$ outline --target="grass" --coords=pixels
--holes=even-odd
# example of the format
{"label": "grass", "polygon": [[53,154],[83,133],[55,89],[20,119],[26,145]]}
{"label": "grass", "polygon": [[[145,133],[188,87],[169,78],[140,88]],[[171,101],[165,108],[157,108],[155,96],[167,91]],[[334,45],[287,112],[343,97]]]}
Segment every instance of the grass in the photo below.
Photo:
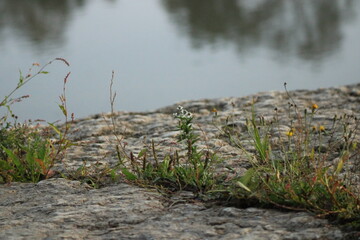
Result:
{"label": "grass", "polygon": [[[70,129],[70,124],[67,111],[66,102],[65,87],[70,73],[68,73],[64,79],[64,84],[63,93],[60,97],[61,103],[58,105],[62,112],[66,120],[63,129],[59,128],[52,123],[48,123],[48,128],[44,128],[39,126],[35,126],[28,122],[21,124],[17,122],[17,117],[12,111],[11,106],[15,103],[20,102],[29,96],[23,96],[14,98],[12,97],[19,89],[39,75],[47,74],[46,67],[56,61],[64,62],[68,67],[70,65],[65,59],[57,58],[45,64],[42,68],[39,63],[34,63],[25,77],[20,71],[19,81],[15,87],[0,103],[0,110],[6,109],[5,113],[0,119],[0,183],[16,181],[21,182],[37,182],[43,179],[50,177],[54,174],[52,168],[56,162],[61,160],[67,148],[71,146],[71,142],[67,139],[67,135]],[[34,68],[39,69],[33,75]]]}
{"label": "grass", "polygon": [[[231,198],[235,201],[266,205],[285,209],[315,212],[319,216],[326,216],[360,226],[360,202],[358,184],[355,177],[359,170],[353,163],[359,160],[358,128],[359,120],[353,115],[336,115],[331,122],[319,122],[317,115],[322,108],[315,103],[308,107],[298,107],[285,87],[289,102],[287,110],[275,108],[273,116],[264,117],[258,114],[254,103],[246,120],[246,130],[235,131],[223,124],[218,128],[221,134],[227,138],[233,146],[237,146],[242,153],[248,157],[251,167],[241,176],[230,179],[217,173],[218,164],[226,161],[208,146],[203,149],[199,147],[200,135],[194,125],[196,119],[193,114],[180,106],[173,115],[177,122],[177,142],[180,148],[160,155],[163,150],[152,140],[145,142],[145,147],[137,153],[128,150],[115,117],[114,108],[116,94],[112,88],[114,77],[113,72],[110,87],[110,98],[111,110],[109,127],[116,140],[117,165],[103,167],[99,162],[91,165],[85,164],[65,177],[81,180],[96,188],[100,187],[110,182],[121,180],[148,187],[156,187],[160,192],[172,193],[183,190],[191,191],[203,199],[215,198],[222,199]],[[37,127],[28,123],[20,124],[11,109],[12,104],[24,100],[27,96],[12,98],[13,94],[20,88],[38,75],[47,73],[44,68],[56,60],[69,65],[65,59],[58,58],[41,67],[37,63],[32,66],[40,69],[31,75],[32,68],[24,78],[21,74],[17,86],[0,102],[0,108],[4,108],[8,111],[0,119],[0,183],[16,181],[23,182],[36,182],[53,176],[52,169],[55,163],[60,161],[72,143],[67,137],[71,127],[73,115],[69,116],[67,110],[65,88],[70,72],[64,79],[63,93],[60,97],[59,107],[65,118],[65,123],[62,128],[48,122],[47,132],[43,127]],[[251,139],[252,152],[244,143],[244,139]],[[286,118],[279,114],[280,110],[288,113]],[[218,112],[214,109],[215,121]],[[235,116],[228,116],[227,121]]]}
{"label": "grass", "polygon": [[[355,171],[360,171],[350,164],[358,160],[359,155],[358,138],[357,139],[359,121],[355,116],[351,115],[334,116],[332,122],[329,126],[313,124],[319,109],[318,105],[314,104],[308,109],[300,110],[284,86],[290,100],[287,121],[279,119],[278,113],[279,109],[275,109],[274,117],[267,121],[256,113],[253,107],[251,116],[247,121],[247,132],[243,133],[251,139],[255,150],[255,154],[248,152],[243,145],[239,137],[226,131],[228,138],[248,156],[252,166],[245,174],[235,181],[235,187],[229,191],[237,198],[247,198],[256,199],[260,202],[287,209],[315,212],[318,216],[326,216],[347,221],[360,222],[360,203],[358,183],[355,179]],[[283,133],[282,128],[284,124],[288,126],[288,130]]]}
{"label": "grass", "polygon": [[112,87],[114,75],[112,75],[110,90],[111,116],[112,130],[117,141],[117,145],[116,149],[118,158],[118,164],[116,168],[120,170],[122,175],[128,180],[135,182],[141,185],[162,187],[171,192],[182,190],[189,190],[201,195],[214,188],[217,182],[216,176],[214,173],[214,166],[219,160],[216,154],[207,149],[198,149],[197,143],[200,136],[196,134],[193,127],[193,114],[182,107],[180,105],[177,110],[173,115],[178,122],[177,129],[179,133],[177,139],[178,143],[183,145],[182,149],[167,153],[162,159],[158,158],[157,150],[153,140],[143,149],[137,154],[127,151],[126,146],[123,141],[124,139],[118,135],[118,125],[115,120],[114,105],[116,94],[112,92]]}
{"label": "grass", "polygon": [[[230,197],[239,202],[249,202],[291,210],[304,211],[309,211],[321,216],[325,216],[345,222],[359,223],[360,217],[360,202],[358,184],[356,180],[354,171],[360,171],[351,165],[360,157],[358,143],[358,132],[359,120],[353,115],[334,116],[332,122],[327,125],[318,122],[316,118],[320,107],[314,103],[310,107],[300,110],[284,85],[289,101],[288,108],[283,110],[288,112],[287,119],[279,119],[279,109],[275,108],[274,115],[270,120],[257,114],[253,103],[250,116],[246,121],[246,131],[240,136],[231,131],[221,130],[233,145],[237,146],[248,158],[251,166],[244,175],[227,182],[221,182],[221,176],[215,174],[217,156],[207,150],[199,150],[196,145],[199,139],[194,130],[192,123],[194,119],[192,114],[180,106],[174,115],[178,122],[178,142],[184,144],[184,154],[180,157],[178,152],[170,154],[160,161],[156,156],[153,141],[152,147],[143,149],[137,156],[131,152],[127,154],[121,139],[119,137],[117,151],[122,173],[127,179],[142,185],[156,185],[177,191],[182,189],[191,190],[201,195],[215,195],[221,198]],[[245,139],[251,139],[255,153],[249,151],[242,144],[245,135]],[[117,125],[113,118],[113,131],[115,135]],[[113,106],[116,94],[110,99]],[[150,161],[147,154],[153,153]],[[287,130],[283,132],[283,126],[287,126]]]}

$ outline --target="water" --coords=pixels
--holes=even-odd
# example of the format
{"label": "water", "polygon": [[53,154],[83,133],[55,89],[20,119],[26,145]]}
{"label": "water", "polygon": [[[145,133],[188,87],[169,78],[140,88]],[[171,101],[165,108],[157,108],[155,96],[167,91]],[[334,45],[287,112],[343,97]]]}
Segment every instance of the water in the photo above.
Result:
{"label": "water", "polygon": [[56,57],[63,57],[71,63],[70,69],[59,62],[48,67],[50,74],[36,79],[24,87],[17,95],[31,94],[31,98],[14,105],[14,112],[23,119],[38,118],[54,121],[62,117],[57,107],[58,97],[62,91],[62,81],[67,72],[72,71],[67,86],[67,97],[69,109],[78,117],[109,111],[109,87],[112,69],[116,72],[114,88],[117,92],[116,110],[138,111],[151,110],[183,100],[248,95],[259,91],[282,90],[285,80],[290,89],[311,89],[357,83],[360,75],[360,0],[304,0],[300,1],[266,0],[197,0],[145,0],[141,1],[127,0],[1,0],[0,5],[0,96],[4,96],[16,85],[20,69],[25,73],[33,62],[45,63]]}

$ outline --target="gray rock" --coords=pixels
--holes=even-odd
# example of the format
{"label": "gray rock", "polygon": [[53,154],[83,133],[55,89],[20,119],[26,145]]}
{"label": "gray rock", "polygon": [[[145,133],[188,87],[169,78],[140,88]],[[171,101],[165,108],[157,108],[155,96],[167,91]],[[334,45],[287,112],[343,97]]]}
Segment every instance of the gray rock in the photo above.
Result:
{"label": "gray rock", "polygon": [[26,184],[14,183],[0,187],[1,205],[0,239],[317,239],[321,237],[327,239],[336,239],[343,235],[340,230],[323,219],[318,219],[308,213],[284,212],[254,208],[242,209],[231,207],[207,207],[201,202],[188,203],[184,202],[166,208],[167,202],[159,193],[126,184],[117,184],[98,189],[92,189],[87,186],[76,181],[61,179],[48,179],[35,184]]}
{"label": "gray rock", "polygon": [[[55,178],[42,181],[36,184],[28,183],[13,183],[0,186],[0,239],[157,239],[340,239],[344,238],[353,239],[359,238],[360,234],[343,232],[338,226],[331,225],[328,221],[304,212],[286,212],[274,210],[254,208],[241,209],[233,207],[217,206],[208,206],[197,200],[188,192],[181,192],[168,199],[155,191],[141,188],[127,183],[112,184],[99,189],[94,189],[77,181]],[[191,101],[180,103],[195,114],[194,127],[203,129],[199,145],[216,150],[225,160],[218,169],[221,173],[234,174],[229,169],[234,169],[243,173],[249,164],[245,155],[217,130],[225,126],[226,117],[235,116],[227,125],[242,135],[245,131],[245,117],[249,116],[252,99],[256,99],[255,106],[257,112],[269,120],[277,106],[280,119],[285,118],[288,99],[286,94],[277,92],[255,94],[249,97]],[[172,150],[183,148],[176,141],[176,121],[171,114],[176,111],[177,104],[153,112],[137,113],[120,112],[115,116],[119,134],[127,144],[128,151],[139,152],[152,138],[160,150],[159,157]],[[71,137],[78,145],[72,147],[63,162],[56,166],[57,170],[66,172],[82,165],[85,159],[88,163],[115,164],[117,161],[114,149],[116,142],[110,128],[109,113],[77,120]],[[356,85],[310,91],[300,90],[291,93],[298,107],[307,107],[316,102],[319,106],[319,118],[315,119],[316,123],[329,124],[334,114],[348,113],[360,116],[360,84]],[[250,140],[240,134],[245,147],[251,151]],[[213,108],[217,109],[217,120],[213,121]],[[281,130],[290,127],[282,122]]]}

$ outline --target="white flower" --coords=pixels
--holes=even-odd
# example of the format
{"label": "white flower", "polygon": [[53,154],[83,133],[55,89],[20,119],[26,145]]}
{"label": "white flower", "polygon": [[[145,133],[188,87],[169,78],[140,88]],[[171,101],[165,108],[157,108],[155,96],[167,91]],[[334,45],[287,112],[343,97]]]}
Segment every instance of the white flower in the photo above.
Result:
{"label": "white flower", "polygon": [[177,112],[172,115],[176,118],[187,118],[189,119],[193,117],[192,113],[191,113],[182,107],[182,106],[178,106],[177,111]]}

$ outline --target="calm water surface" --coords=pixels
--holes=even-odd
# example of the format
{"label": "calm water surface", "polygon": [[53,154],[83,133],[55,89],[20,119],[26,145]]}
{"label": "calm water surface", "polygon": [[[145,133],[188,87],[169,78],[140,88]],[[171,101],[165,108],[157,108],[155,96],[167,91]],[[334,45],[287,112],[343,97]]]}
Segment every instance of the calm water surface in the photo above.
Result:
{"label": "calm water surface", "polygon": [[30,94],[31,98],[15,106],[14,110],[22,119],[41,118],[50,121],[61,119],[61,115],[57,108],[58,97],[62,90],[62,79],[71,70],[67,93],[69,109],[78,117],[109,111],[109,86],[112,70],[115,70],[115,89],[118,95],[116,106],[117,110],[139,111],[155,109],[182,100],[246,95],[261,91],[282,90],[284,81],[288,82],[289,89],[312,89],[360,82],[360,1],[356,0],[228,0],[224,1],[212,0],[138,0],[0,0],[0,96],[4,96],[16,85],[20,69],[25,73],[33,62],[45,63],[56,57],[66,58],[71,64],[70,69],[60,63],[49,66],[50,74],[36,79],[17,94]]}

